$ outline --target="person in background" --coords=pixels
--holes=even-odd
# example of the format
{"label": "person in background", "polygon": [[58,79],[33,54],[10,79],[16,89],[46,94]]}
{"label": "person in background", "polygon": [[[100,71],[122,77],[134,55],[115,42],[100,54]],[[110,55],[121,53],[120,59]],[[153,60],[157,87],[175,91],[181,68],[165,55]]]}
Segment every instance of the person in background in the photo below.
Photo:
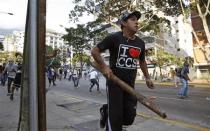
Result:
{"label": "person in background", "polygon": [[54,79],[54,74],[53,69],[50,65],[47,70],[47,75],[49,83],[49,88],[51,85],[52,82],[54,86],[55,84],[56,86]]}
{"label": "person in background", "polygon": [[[92,49],[91,53],[95,61],[99,66],[102,72],[107,78],[107,82],[108,104],[104,104],[100,109],[101,118],[100,119],[100,127],[103,128],[106,126],[106,131],[120,131],[124,130],[127,126],[131,125],[134,121],[136,114],[137,99],[123,90],[114,82],[109,80],[110,76],[114,74],[133,88],[134,88],[137,71],[137,63],[139,63],[141,69],[144,75],[146,83],[149,89],[153,89],[154,87],[153,83],[150,78],[148,73],[147,64],[145,60],[145,45],[144,41],[139,38],[139,37],[135,35],[139,29],[138,25],[138,21],[142,14],[138,11],[131,12],[127,11],[122,14],[121,21],[121,27],[122,31],[111,34],[103,40]],[[109,66],[106,65],[101,55],[102,52],[107,51],[105,50],[109,50],[110,57],[109,62]]]}
{"label": "person in background", "polygon": [[15,77],[17,70],[17,65],[15,64],[13,59],[9,59],[8,63],[5,68],[3,72],[3,74],[7,73],[8,75],[8,84],[7,85],[8,91],[7,95],[10,96],[11,94],[11,85],[15,78]]}
{"label": "person in background", "polygon": [[72,78],[74,85],[75,88],[78,88],[79,81],[78,70],[75,69],[73,74]]}
{"label": "person in background", "polygon": [[188,81],[190,81],[190,79],[188,75],[189,73],[189,64],[186,60],[183,65],[183,67],[181,71],[181,74],[180,79],[182,83],[183,84],[181,90],[180,88],[179,94],[178,94],[181,99],[183,99],[187,97],[188,97],[188,87],[189,89]]}
{"label": "person in background", "polygon": [[67,68],[64,68],[64,79],[66,79],[67,73]]}
{"label": "person in background", "polygon": [[87,78],[87,71],[85,69],[84,76],[85,81]]}
{"label": "person in background", "polygon": [[52,67],[51,70],[52,70],[53,80],[53,85],[56,86],[56,84],[55,83],[57,74],[55,70],[55,67]]}
{"label": "person in background", "polygon": [[71,70],[71,68],[68,73],[68,80],[71,81],[72,80],[72,76],[73,74]]}
{"label": "person in background", "polygon": [[2,80],[3,74],[4,68],[3,70],[3,65],[0,65],[0,76],[1,84],[2,86]]}
{"label": "person in background", "polygon": [[178,86],[180,82],[181,72],[182,68],[175,68],[175,72],[174,81],[175,87],[179,87]]}
{"label": "person in background", "polygon": [[[7,80],[7,73],[8,72],[2,72],[1,81],[2,86],[5,86],[5,84]],[[4,71],[5,67],[6,67],[6,63],[3,63],[3,65],[2,70]]]}
{"label": "person in background", "polygon": [[58,71],[59,71],[59,79],[61,82],[63,71],[63,69],[60,67]]}
{"label": "person in background", "polygon": [[98,79],[98,75],[97,70],[96,72],[93,68],[92,70],[89,74],[89,78],[91,83],[91,87],[90,87],[89,91],[92,92],[92,87],[93,89],[94,85],[97,85],[97,91],[100,92],[99,87]]}
{"label": "person in background", "polygon": [[17,92],[20,87],[21,89],[21,82],[22,70],[22,66],[19,62],[17,69],[16,75],[14,81],[11,86],[12,89],[10,97],[10,100],[13,100],[14,98],[14,91],[16,88]]}

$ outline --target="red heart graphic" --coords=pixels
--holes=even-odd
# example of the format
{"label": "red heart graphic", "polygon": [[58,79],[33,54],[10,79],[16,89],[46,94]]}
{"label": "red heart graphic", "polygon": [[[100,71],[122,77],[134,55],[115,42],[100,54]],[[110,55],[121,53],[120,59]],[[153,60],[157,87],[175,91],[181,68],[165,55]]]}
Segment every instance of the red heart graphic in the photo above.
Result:
{"label": "red heart graphic", "polygon": [[130,56],[134,58],[138,58],[140,54],[140,51],[139,50],[134,48],[130,48],[129,51]]}

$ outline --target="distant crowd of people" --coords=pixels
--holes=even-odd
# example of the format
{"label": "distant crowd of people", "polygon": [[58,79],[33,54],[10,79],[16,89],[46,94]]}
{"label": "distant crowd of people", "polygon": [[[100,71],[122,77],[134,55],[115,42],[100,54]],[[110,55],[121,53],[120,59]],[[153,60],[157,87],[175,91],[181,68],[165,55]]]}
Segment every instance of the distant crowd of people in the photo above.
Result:
{"label": "distant crowd of people", "polygon": [[15,63],[13,59],[9,59],[8,62],[9,63],[4,63],[1,65],[0,66],[0,73],[1,85],[4,86],[5,86],[5,85],[7,81],[7,96],[10,96],[10,100],[13,100],[14,98],[14,92],[15,88],[17,91],[21,86],[21,80],[22,68],[22,64],[20,63]]}
{"label": "distant crowd of people", "polygon": [[96,85],[97,86],[97,90],[98,92],[100,91],[99,86],[99,73],[94,69],[83,71],[83,74],[81,70],[79,69],[70,69],[66,67],[62,67],[56,68],[52,66],[48,66],[46,71],[46,75],[48,79],[49,84],[49,88],[51,85],[56,86],[56,82],[55,84],[56,79],[60,80],[65,79],[69,81],[72,81],[75,88],[79,88],[79,81],[82,76],[85,80],[89,80],[90,82],[90,86],[89,91],[92,92],[92,88]]}

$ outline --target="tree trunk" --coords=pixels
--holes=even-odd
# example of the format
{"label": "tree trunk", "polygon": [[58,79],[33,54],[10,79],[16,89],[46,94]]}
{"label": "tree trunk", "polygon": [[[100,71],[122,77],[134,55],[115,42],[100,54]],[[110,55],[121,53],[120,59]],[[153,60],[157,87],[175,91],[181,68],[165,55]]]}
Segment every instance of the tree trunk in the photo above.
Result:
{"label": "tree trunk", "polygon": [[160,73],[160,79],[162,82],[163,77],[161,67],[159,67]]}
{"label": "tree trunk", "polygon": [[[202,21],[204,30],[208,41],[209,46],[210,44],[210,34],[207,22],[206,18],[207,14],[206,12],[203,16],[200,5],[199,6],[199,2],[196,3],[196,4],[199,15]],[[208,10],[207,9],[207,11],[208,11]]]}
{"label": "tree trunk", "polygon": [[208,26],[206,17],[204,16],[202,17],[201,17],[204,29],[206,36],[206,37],[208,41],[209,46],[210,44],[210,34]]}
{"label": "tree trunk", "polygon": [[194,29],[191,23],[188,23],[190,22],[186,20],[186,16],[182,3],[182,1],[179,1],[181,6],[182,12],[183,15],[186,22],[185,23],[189,24],[192,30],[192,32],[195,38],[198,45],[202,50],[204,53],[205,49],[200,45],[200,42]]}

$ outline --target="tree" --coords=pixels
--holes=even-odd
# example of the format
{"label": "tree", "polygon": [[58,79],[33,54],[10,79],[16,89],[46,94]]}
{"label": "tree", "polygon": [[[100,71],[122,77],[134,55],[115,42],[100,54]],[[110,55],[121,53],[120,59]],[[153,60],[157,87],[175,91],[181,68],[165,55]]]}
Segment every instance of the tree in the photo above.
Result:
{"label": "tree", "polygon": [[52,50],[54,49],[50,46],[46,46],[46,58],[47,56],[46,61],[46,66],[50,66],[50,65],[54,67],[60,67],[61,63],[61,59],[62,61],[61,56],[57,55],[57,50],[55,54],[55,50]]}
{"label": "tree", "polygon": [[145,15],[145,19],[139,23],[141,28],[138,28],[143,31],[148,31],[148,30],[152,33],[156,34],[159,30],[159,26],[156,26],[160,23],[166,23],[167,27],[170,23],[167,19],[158,17],[157,15],[158,9],[156,10],[150,7],[154,6],[152,2],[139,0],[112,0],[106,1],[108,0],[86,0],[85,3],[81,3],[84,1],[80,0],[74,0],[75,5],[74,9],[70,12],[69,16],[70,20],[74,21],[74,22],[78,21],[80,16],[87,15],[93,15],[97,17],[96,22],[98,19],[101,23],[101,25],[104,24],[109,24],[116,28],[116,29],[120,30],[119,21],[121,14],[126,10],[138,10],[143,14]]}
{"label": "tree", "polygon": [[[78,62],[79,60],[81,67],[80,65],[81,69],[83,66],[84,59],[83,58],[85,54],[84,52],[85,50],[89,50],[93,47],[92,46],[96,45],[97,42],[104,38],[107,33],[106,31],[102,30],[99,28],[97,28],[98,23],[100,23],[100,21],[98,20],[96,21],[87,23],[86,25],[80,25],[78,24],[76,28],[70,27],[71,28],[66,28],[67,34],[63,36],[64,40],[73,48],[74,56],[76,56],[77,60]],[[81,70],[82,72],[82,68]]]}
{"label": "tree", "polygon": [[9,53],[7,52],[0,52],[0,59],[1,63],[3,63],[7,62],[7,61],[9,57]]}
{"label": "tree", "polygon": [[210,20],[210,1],[208,0],[202,0],[198,1],[200,0],[195,0],[194,3],[192,3],[191,7],[193,10],[196,5],[197,9],[196,7],[195,9],[198,13],[202,21],[202,22],[206,36],[207,39],[210,46],[210,35],[209,28],[207,22],[207,16]]}
{"label": "tree", "polygon": [[156,52],[153,48],[152,50],[147,50],[147,56],[150,57],[151,57],[152,64],[153,63],[158,67],[159,67],[160,73],[160,77],[161,81],[163,77],[162,73],[162,69],[163,67],[167,67],[173,65],[175,65],[177,67],[181,67],[183,65],[184,59],[185,58],[175,56],[169,53],[168,53],[162,49],[158,49]]}
{"label": "tree", "polygon": [[72,63],[74,66],[74,68],[79,61],[81,65],[81,69],[83,69],[85,63],[89,63],[90,61],[90,56],[89,56],[85,54],[76,54],[72,59]]}
{"label": "tree", "polygon": [[97,42],[100,41],[107,36],[108,32],[105,30],[106,26],[101,27],[100,25],[102,21],[100,19],[96,19],[96,20],[92,22],[88,22],[86,25],[87,33],[88,31],[87,37],[89,40],[88,39],[89,43],[90,41],[91,47],[95,45],[96,45]]}
{"label": "tree", "polygon": [[90,45],[86,44],[88,42],[87,33],[88,33],[85,27],[85,25],[77,25],[77,26],[75,29],[74,27],[66,28],[67,34],[63,36],[64,40],[68,42],[67,44],[73,47],[73,51],[77,54],[79,53],[83,53],[84,49],[89,49],[90,47]]}
{"label": "tree", "polygon": [[[208,49],[203,46],[204,43],[199,42],[202,40],[203,40],[210,44],[210,35],[209,28],[207,23],[207,19],[209,22],[210,18],[210,1],[208,0],[155,0],[155,5],[156,7],[161,9],[162,7],[162,11],[166,14],[165,15],[173,16],[177,16],[181,14],[184,16],[183,23],[184,21],[185,25],[191,27],[192,33],[194,37],[195,42],[194,43],[198,46],[199,46],[201,50],[206,61],[208,61],[208,57],[206,53],[206,49]],[[201,31],[202,29],[199,29],[199,32],[196,32],[196,31],[193,27],[191,21],[189,21],[189,17],[192,13],[194,14],[198,14],[202,21],[202,25],[204,30],[202,31]],[[195,57],[194,56],[196,62],[197,60],[195,55]],[[200,31],[202,32],[201,34]],[[195,51],[194,49],[193,51]]]}
{"label": "tree", "polygon": [[[207,18],[210,18],[210,1],[208,0],[191,0],[193,1],[187,0],[155,0],[155,6],[160,9],[166,14],[164,15],[173,16],[177,16],[181,14],[183,15],[185,19],[184,19],[186,23],[187,23],[186,19],[190,16],[192,12],[197,12],[200,18],[201,18],[205,33],[207,39],[209,44],[210,44],[210,35],[209,28],[207,22]],[[192,32],[198,44],[199,44],[199,42],[198,37],[193,28],[191,24],[192,30]],[[200,47],[203,49],[201,46]]]}

